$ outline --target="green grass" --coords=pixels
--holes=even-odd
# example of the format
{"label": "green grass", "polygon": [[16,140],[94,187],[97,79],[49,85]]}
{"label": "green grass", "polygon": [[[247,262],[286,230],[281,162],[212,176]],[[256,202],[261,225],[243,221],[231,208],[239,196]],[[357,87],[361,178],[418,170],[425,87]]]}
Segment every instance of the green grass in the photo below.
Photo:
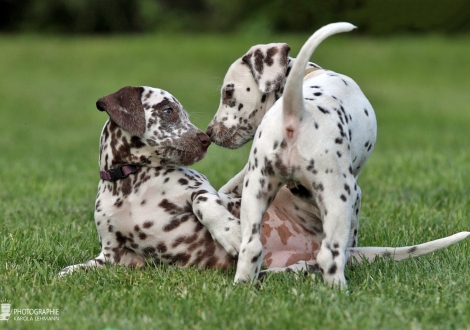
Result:
{"label": "green grass", "polygon": [[[282,41],[290,43],[295,56],[307,35],[261,36],[226,36],[169,35],[161,36],[71,38],[24,36],[0,36],[0,302],[11,301],[13,308],[59,308],[61,321],[37,322],[0,321],[0,329],[101,329],[107,327],[122,329],[322,329],[470,329],[470,266],[470,244],[468,240],[432,255],[396,264],[388,259],[347,269],[349,295],[325,287],[319,279],[299,278],[286,274],[274,275],[258,286],[232,286],[233,272],[184,270],[160,267],[132,270],[116,267],[76,274],[60,280],[55,276],[64,266],[88,260],[98,254],[99,248],[93,217],[93,205],[98,181],[97,164],[99,135],[106,116],[95,109],[94,103],[98,98],[127,85],[148,85],[168,90],[181,101],[198,127],[204,129],[217,109],[220,84],[229,65],[255,43]],[[374,39],[341,36],[329,39],[320,46],[311,60],[325,67],[351,76],[358,82],[375,108],[379,123],[378,144],[359,181],[364,194],[359,245],[409,245],[470,229],[470,36]],[[214,186],[220,187],[242,167],[247,158],[249,146],[233,152],[211,145],[208,157],[193,167],[208,176]]]}

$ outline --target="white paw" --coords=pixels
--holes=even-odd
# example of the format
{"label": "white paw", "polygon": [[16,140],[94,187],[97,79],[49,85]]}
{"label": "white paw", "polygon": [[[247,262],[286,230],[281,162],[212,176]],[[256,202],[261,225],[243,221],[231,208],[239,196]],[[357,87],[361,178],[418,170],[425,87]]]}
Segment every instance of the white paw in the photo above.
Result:
{"label": "white paw", "polygon": [[344,275],[345,255],[344,253],[340,253],[336,256],[334,258],[331,250],[323,248],[323,245],[320,252],[317,256],[317,261],[319,266],[322,271],[323,279],[329,286],[342,289],[346,289],[346,280]]}
{"label": "white paw", "polygon": [[234,283],[251,283],[255,281],[257,279],[258,275],[255,271],[256,270],[256,266],[252,267],[239,267],[240,263],[238,263],[237,267],[237,271],[234,279]]}
{"label": "white paw", "polygon": [[330,287],[334,288],[338,288],[344,290],[348,289],[347,288],[346,280],[343,273],[339,274],[335,274],[335,275],[324,274],[323,276],[325,283],[327,283]]}
{"label": "white paw", "polygon": [[71,265],[66,267],[59,272],[58,277],[63,277],[72,273],[76,268],[80,268],[76,266],[78,265]]}
{"label": "white paw", "polygon": [[225,223],[225,226],[216,229],[211,233],[213,238],[220,244],[231,257],[238,257],[239,250],[241,243],[241,229],[239,225],[236,220],[233,220],[228,223]]}
{"label": "white paw", "polygon": [[258,277],[261,266],[263,259],[263,253],[262,244],[260,240],[255,237],[251,237],[249,242],[246,244],[242,244],[241,249],[238,259],[237,270],[234,281],[236,283],[241,283],[254,282]]}

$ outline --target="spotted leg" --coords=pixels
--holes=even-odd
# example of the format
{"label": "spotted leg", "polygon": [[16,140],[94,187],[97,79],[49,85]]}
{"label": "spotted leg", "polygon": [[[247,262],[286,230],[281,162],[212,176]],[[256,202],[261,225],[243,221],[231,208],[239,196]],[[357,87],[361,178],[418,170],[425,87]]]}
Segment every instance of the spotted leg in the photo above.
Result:
{"label": "spotted leg", "polygon": [[238,219],[232,215],[223,204],[221,200],[215,191],[201,190],[205,192],[193,196],[193,201],[192,208],[199,221],[208,229],[212,236],[226,251],[231,257],[237,257],[241,241],[241,234]]}
{"label": "spotted leg", "polygon": [[[344,181],[342,176],[332,176],[323,183],[322,203],[321,207],[323,216],[323,228],[325,236],[322,242],[320,250],[317,257],[317,261],[323,275],[324,281],[330,286],[344,288],[346,287],[346,282],[344,274],[344,270],[347,259],[346,251],[350,235],[351,225],[353,213],[353,206],[357,196],[357,192],[353,189],[355,181],[353,177],[345,175]],[[318,195],[318,188],[316,192]]]}
{"label": "spotted leg", "polygon": [[235,279],[235,283],[240,282],[249,282],[257,279],[263,259],[263,248],[261,240],[261,227],[262,219],[268,207],[274,198],[282,183],[280,179],[274,176],[264,177],[260,171],[260,167],[248,172],[244,181],[244,188],[241,206],[241,218],[240,216],[242,235],[242,242],[239,255]]}

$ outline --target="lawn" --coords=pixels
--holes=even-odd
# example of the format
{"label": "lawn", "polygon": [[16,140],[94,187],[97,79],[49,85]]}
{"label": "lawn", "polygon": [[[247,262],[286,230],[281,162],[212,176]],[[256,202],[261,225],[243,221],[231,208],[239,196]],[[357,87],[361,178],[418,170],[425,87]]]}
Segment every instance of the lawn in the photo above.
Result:
{"label": "lawn", "polygon": [[[113,37],[49,37],[0,35],[0,301],[16,309],[59,309],[59,321],[15,321],[13,313],[9,322],[0,321],[0,329],[179,329],[470,329],[470,240],[421,258],[395,263],[387,259],[348,268],[349,295],[325,287],[320,279],[281,274],[253,286],[232,286],[233,272],[155,267],[135,271],[119,267],[77,273],[62,280],[55,276],[64,266],[88,260],[100,252],[93,217],[93,208],[98,180],[98,138],[107,116],[94,108],[97,99],[127,85],[147,85],[166,89],[182,102],[195,124],[204,130],[218,107],[219,88],[227,67],[254,44],[281,41],[290,43],[294,57],[308,35],[259,36],[171,35]],[[319,65],[354,77],[374,106],[379,124],[378,143],[359,180],[364,195],[360,231],[360,245],[395,246],[415,244],[470,229],[470,36],[451,37],[441,36],[402,37],[372,39],[350,35],[334,36],[322,44],[311,59]],[[233,151],[211,146],[207,158],[193,166],[208,177],[215,187],[220,187],[242,167],[248,156],[249,146]]]}

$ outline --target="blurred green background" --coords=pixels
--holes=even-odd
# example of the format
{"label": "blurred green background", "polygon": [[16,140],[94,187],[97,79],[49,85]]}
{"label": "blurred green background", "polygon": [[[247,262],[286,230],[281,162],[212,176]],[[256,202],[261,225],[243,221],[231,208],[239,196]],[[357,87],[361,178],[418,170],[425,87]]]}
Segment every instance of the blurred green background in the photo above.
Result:
{"label": "blurred green background", "polygon": [[240,32],[269,33],[311,31],[325,24],[336,21],[350,21],[361,27],[361,33],[379,35],[398,33],[421,32],[461,33],[470,31],[470,1],[466,0],[297,0],[240,0],[234,1],[216,0],[24,0],[0,0],[0,31],[22,32],[27,31],[57,33],[131,33],[163,31]]}

